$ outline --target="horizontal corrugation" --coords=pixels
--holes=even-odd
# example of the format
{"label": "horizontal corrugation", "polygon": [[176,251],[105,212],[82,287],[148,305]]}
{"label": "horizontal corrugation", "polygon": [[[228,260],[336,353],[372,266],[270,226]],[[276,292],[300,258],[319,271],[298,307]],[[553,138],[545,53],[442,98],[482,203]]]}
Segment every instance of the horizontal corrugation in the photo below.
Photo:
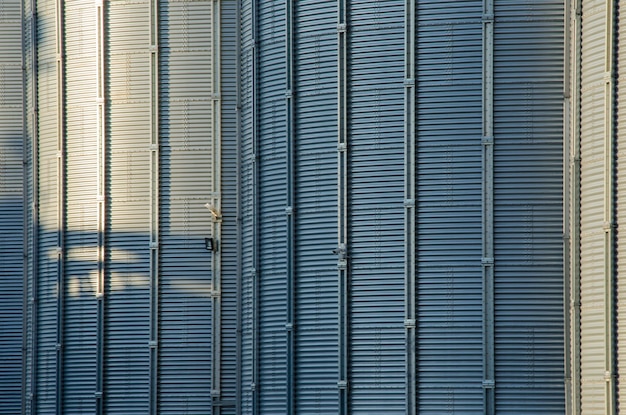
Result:
{"label": "horizontal corrugation", "polygon": [[562,239],[562,199],[563,143],[562,118],[563,36],[562,1],[544,2],[500,2],[497,7],[494,37],[494,234],[495,256],[495,327],[496,413],[501,414],[564,414],[563,364],[564,358]]}
{"label": "horizontal corrugation", "polygon": [[337,204],[337,116],[336,111],[337,77],[336,48],[337,42],[336,25],[337,17],[336,2],[321,3],[314,0],[297,2],[295,19],[296,35],[295,49],[296,135],[295,197],[296,213],[295,245],[296,255],[296,396],[297,414],[338,413],[337,377],[337,260],[332,251],[336,248],[337,230],[336,218]]}
{"label": "horizontal corrugation", "polygon": [[[65,283],[62,329],[64,334],[63,365],[63,412],[67,414],[83,414],[95,410],[96,329],[97,244],[97,164],[97,139],[96,40],[94,3],[83,0],[66,0],[65,5],[65,37],[66,135],[66,199],[58,202],[66,205],[66,225],[68,230],[65,234],[65,271],[62,277]],[[50,138],[56,143],[56,136]]]}
{"label": "horizontal corrugation", "polygon": [[259,253],[259,339],[259,413],[284,413],[286,409],[286,332],[285,328],[287,308],[286,303],[286,167],[285,136],[286,132],[285,113],[286,72],[285,55],[285,0],[258,3],[259,40],[258,108],[259,142],[259,239],[257,248]]}
{"label": "horizontal corrugation", "polygon": [[57,297],[56,282],[56,194],[57,190],[56,177],[56,97],[57,93],[55,71],[56,61],[55,38],[55,16],[54,1],[37,1],[37,41],[38,75],[36,80],[39,100],[38,113],[38,144],[39,186],[37,190],[39,201],[38,217],[40,229],[37,244],[38,255],[37,292],[37,351],[37,372],[36,405],[36,413],[54,413],[56,406],[56,335],[57,331],[56,316],[56,301]]}
{"label": "horizontal corrugation", "polygon": [[221,415],[236,415],[240,406],[239,397],[237,393],[238,370],[240,366],[237,343],[239,310],[238,305],[238,296],[240,288],[240,273],[239,264],[240,244],[238,238],[238,208],[237,204],[238,176],[238,163],[239,159],[237,121],[237,32],[238,28],[237,15],[237,1],[221,1],[221,49],[220,53],[221,63],[221,116],[222,128],[221,132],[222,196],[222,208],[223,216],[221,245],[222,249],[222,315],[221,338],[222,345],[221,356],[221,397],[223,405],[221,409]]}
{"label": "horizontal corrugation", "polygon": [[[615,136],[618,137],[615,144],[616,158],[616,170],[615,174],[616,182],[615,194],[616,198],[615,215],[616,227],[616,265],[615,269],[616,281],[616,297],[615,301],[617,325],[616,323],[617,374],[626,374],[626,354],[623,353],[626,346],[626,281],[623,276],[626,268],[625,232],[623,230],[626,225],[626,209],[624,205],[626,193],[626,182],[624,174],[624,156],[626,152],[626,140],[619,138],[624,136],[624,126],[626,122],[626,92],[623,74],[616,79],[616,127]],[[618,31],[616,38],[617,53],[616,64],[619,69],[626,67],[626,54],[624,50],[626,43],[626,14],[622,9],[618,9],[617,25]],[[617,385],[618,407],[623,410],[626,406],[626,382],[620,381]]]}
{"label": "horizontal corrugation", "polygon": [[483,414],[482,363],[482,330],[481,203],[482,170],[481,166],[482,26],[480,21],[481,1],[464,2],[454,1],[443,7],[436,2],[420,3],[418,14],[417,55],[417,235],[418,284],[417,288],[418,334],[418,406],[420,414]]}
{"label": "horizontal corrugation", "polygon": [[159,209],[160,230],[159,301],[159,354],[158,405],[160,414],[179,414],[182,408],[187,414],[205,414],[211,412],[211,276],[211,253],[204,248],[204,238],[210,236],[211,214],[204,206],[211,198],[211,178],[210,127],[212,90],[211,77],[211,1],[162,1],[159,5],[159,40],[160,48],[159,71],[159,114],[160,142],[159,178],[160,182]]}
{"label": "horizontal corrugation", "polygon": [[108,2],[106,36],[106,98],[106,136],[108,144],[107,227],[106,245],[107,249],[105,294],[106,302],[105,337],[106,341],[104,370],[105,410],[106,414],[145,414],[148,408],[149,362],[149,283],[150,153],[150,103],[149,5],[148,1]]}
{"label": "horizontal corrugation", "polygon": [[0,152],[0,238],[0,251],[2,255],[0,265],[0,348],[0,413],[20,413],[22,404],[22,332],[23,300],[23,251],[24,247],[23,164],[22,96],[21,46],[20,1],[10,0],[0,4],[0,102],[0,141],[2,145]]}
{"label": "horizontal corrugation", "polygon": [[404,10],[402,3],[392,1],[351,1],[348,49],[350,66],[349,85],[350,114],[349,119],[348,159],[350,174],[348,181],[350,206],[348,255],[350,259],[350,381],[352,414],[376,413],[405,414],[405,344],[404,313],[404,229],[403,187],[404,173],[404,101],[403,52]]}
{"label": "horizontal corrugation", "polygon": [[605,47],[605,1],[584,1],[582,8],[582,16],[581,109],[581,220],[580,226],[581,250],[580,256],[581,277],[581,393],[582,413],[587,415],[604,412],[604,330],[604,249],[603,213],[604,203],[604,143],[604,87],[603,83]]}

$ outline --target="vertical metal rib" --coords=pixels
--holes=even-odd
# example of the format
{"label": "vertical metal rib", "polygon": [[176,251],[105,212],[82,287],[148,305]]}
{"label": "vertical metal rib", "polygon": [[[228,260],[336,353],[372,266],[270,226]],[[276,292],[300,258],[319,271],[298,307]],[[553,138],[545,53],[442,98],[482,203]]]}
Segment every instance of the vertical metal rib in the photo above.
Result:
{"label": "vertical metal rib", "polygon": [[158,369],[159,299],[159,160],[159,50],[159,15],[158,0],[150,0],[150,43],[149,47],[150,59],[150,137],[149,141],[150,161],[150,240],[149,244],[150,254],[150,319],[149,342],[149,415],[156,415],[158,411]]}
{"label": "vertical metal rib", "polygon": [[56,183],[57,193],[57,213],[56,224],[57,242],[56,253],[57,275],[56,287],[57,291],[56,320],[57,327],[56,348],[56,415],[63,415],[63,383],[64,364],[63,360],[64,314],[64,305],[65,283],[64,277],[65,207],[65,126],[64,111],[65,103],[64,72],[65,68],[64,49],[64,0],[57,0],[55,17],[56,35],[56,64],[57,126],[56,130],[57,138],[57,144],[56,149],[57,153],[56,162],[57,179]]}
{"label": "vertical metal rib", "polygon": [[258,13],[257,0],[251,0],[252,65],[251,72],[252,83],[251,88],[252,154],[253,169],[252,174],[252,228],[253,232],[252,245],[252,268],[251,272],[252,282],[252,351],[251,361],[252,370],[251,377],[252,415],[260,415],[259,400],[259,352],[260,292],[259,286],[260,270],[259,255],[260,233],[260,200],[259,177],[260,171],[258,121],[258,100],[257,96],[258,80]]}
{"label": "vertical metal rib", "polygon": [[99,415],[104,412],[103,396],[104,356],[104,350],[105,288],[105,256],[106,210],[105,206],[106,192],[106,120],[105,65],[105,13],[104,0],[97,0],[96,7],[97,43],[96,47],[97,65],[97,265],[97,283],[96,290],[97,312],[96,354],[95,393],[95,414]]}
{"label": "vertical metal rib", "polygon": [[605,281],[604,286],[604,328],[605,334],[604,345],[605,349],[604,356],[605,384],[605,415],[612,415],[616,413],[615,369],[614,349],[615,342],[614,327],[614,249],[615,235],[614,230],[615,226],[614,209],[614,175],[615,171],[614,136],[614,66],[615,4],[614,0],[606,0],[605,45],[605,60],[604,67],[605,71],[604,86],[605,107],[604,112],[605,119],[604,124],[604,160],[605,164],[604,175],[604,272]]}
{"label": "vertical metal rib", "polygon": [[406,415],[415,415],[417,410],[416,339],[416,221],[416,124],[416,55],[416,7],[415,0],[405,0],[405,7],[405,131],[404,145],[405,161],[405,178],[404,182],[405,210],[405,290],[406,366]]}
{"label": "vertical metal rib", "polygon": [[581,58],[581,0],[574,0],[569,11],[570,30],[569,37],[570,62],[569,75],[566,79],[565,85],[569,90],[569,111],[565,112],[569,119],[569,125],[565,126],[565,131],[569,131],[569,142],[564,143],[570,147],[566,148],[565,159],[569,161],[567,168],[569,175],[564,182],[570,198],[563,198],[570,208],[566,215],[566,231],[569,235],[569,241],[565,249],[569,252],[564,259],[569,260],[569,264],[564,264],[568,273],[565,280],[569,290],[565,292],[568,297],[566,303],[566,322],[569,321],[569,329],[566,333],[567,337],[565,354],[566,364],[566,415],[580,414],[581,407],[580,390],[580,279],[580,114],[581,98],[580,94],[581,80],[580,66]]}
{"label": "vertical metal rib", "polygon": [[[24,185],[26,189],[24,208],[27,213],[25,219],[30,221],[31,232],[30,236],[28,226],[23,227],[26,233],[25,248],[28,256],[25,260],[24,278],[25,284],[24,307],[25,321],[23,346],[26,352],[24,356],[24,368],[28,368],[30,379],[30,383],[23,388],[23,394],[22,413],[33,415],[37,412],[37,335],[38,331],[37,318],[37,298],[39,274],[38,264],[39,260],[39,177],[39,140],[37,124],[37,9],[37,0],[30,0],[30,12],[28,16],[22,15],[23,22],[22,27],[23,32],[22,39],[29,30],[30,44],[23,44],[22,53],[24,64],[29,57],[31,65],[29,73],[27,66],[23,65],[23,82],[25,86],[29,81],[31,85],[30,108],[25,107],[24,123],[31,127],[23,129],[25,133],[30,130],[30,143],[32,150],[30,155],[26,154],[25,159],[31,159],[30,168],[24,168]],[[29,175],[33,185],[29,189],[28,182]],[[24,370],[23,382],[26,383],[27,374]],[[30,315],[30,332],[28,328],[28,315]],[[30,367],[27,366],[27,357],[30,357]],[[28,204],[29,195],[32,199],[32,205]],[[28,151],[28,146],[24,145],[24,152]],[[30,350],[28,350],[28,338],[30,338]],[[24,97],[26,97],[27,88],[24,88]],[[29,238],[31,246],[29,251],[28,246]]]}
{"label": "vertical metal rib", "polygon": [[339,415],[347,415],[349,411],[349,285],[348,254],[348,127],[348,93],[347,42],[348,0],[338,0],[338,124],[338,213],[338,246],[336,251],[338,256],[338,369]]}
{"label": "vertical metal rib", "polygon": [[494,318],[494,282],[493,211],[493,167],[494,146],[493,115],[493,59],[494,13],[493,0],[483,0],[483,115],[482,140],[483,156],[482,199],[483,203],[482,234],[483,306],[483,370],[484,414],[489,415],[495,414],[495,407]]}
{"label": "vertical metal rib", "polygon": [[20,0],[21,53],[22,87],[22,146],[23,151],[22,158],[23,168],[22,177],[23,183],[22,191],[23,223],[22,233],[23,249],[23,261],[22,270],[23,274],[22,315],[22,344],[21,355],[22,361],[21,374],[21,415],[26,415],[27,405],[27,389],[28,365],[27,365],[29,333],[28,327],[29,317],[28,307],[29,287],[28,283],[29,279],[29,250],[28,246],[29,236],[29,222],[28,217],[29,209],[28,205],[29,197],[29,173],[28,169],[30,156],[29,151],[28,121],[29,113],[27,106],[27,86],[28,82],[27,78],[28,74],[27,69],[27,48],[33,46],[32,39],[30,45],[27,45],[24,37],[27,30],[27,20],[25,14],[25,2]]}
{"label": "vertical metal rib", "polygon": [[294,175],[295,165],[295,138],[294,63],[294,0],[286,0],[286,89],[286,177],[286,253],[287,257],[286,266],[286,334],[287,338],[286,363],[286,415],[295,414],[295,402],[294,398],[295,380],[295,299],[295,254],[294,249],[295,205],[294,194],[295,180]]}
{"label": "vertical metal rib", "polygon": [[[242,415],[242,405],[243,392],[242,388],[243,368],[242,337],[243,318],[242,314],[243,302],[243,285],[241,276],[243,267],[243,255],[242,202],[242,186],[243,182],[241,173],[242,160],[241,156],[242,152],[242,133],[241,110],[242,103],[241,88],[241,76],[235,76],[236,106],[235,137],[238,138],[235,145],[237,157],[237,161],[235,169],[236,184],[237,186],[235,206],[236,206],[236,229],[235,231],[237,240],[236,263],[235,275],[238,276],[235,281],[236,303],[236,338],[235,387],[235,415]],[[236,53],[235,74],[241,74],[241,30],[239,30],[239,25],[236,25],[235,36]],[[241,1],[236,1],[236,21],[239,22],[241,17]]]}
{"label": "vertical metal rib", "polygon": [[212,194],[210,204],[212,219],[212,236],[215,242],[215,248],[212,254],[212,268],[211,272],[212,284],[212,344],[211,357],[212,361],[211,376],[211,392],[212,414],[217,415],[221,414],[221,362],[222,358],[221,351],[222,324],[221,317],[222,310],[221,301],[221,233],[222,229],[221,202],[221,68],[221,11],[220,0],[212,0],[212,20],[211,24],[212,36],[212,59],[211,63],[212,77],[212,113],[211,128],[212,146],[211,150],[212,186]]}

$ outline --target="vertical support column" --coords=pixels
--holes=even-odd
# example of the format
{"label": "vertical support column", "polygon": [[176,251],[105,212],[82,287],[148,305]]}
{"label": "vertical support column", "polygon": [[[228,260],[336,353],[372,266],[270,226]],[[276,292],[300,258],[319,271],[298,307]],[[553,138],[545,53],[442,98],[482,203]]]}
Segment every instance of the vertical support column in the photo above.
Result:
{"label": "vertical support column", "polygon": [[106,272],[105,261],[106,242],[105,238],[106,232],[106,104],[105,57],[105,13],[104,0],[96,0],[96,19],[97,33],[96,37],[97,77],[97,200],[97,281],[96,291],[97,311],[96,355],[95,392],[95,415],[100,415],[104,413],[103,395],[104,391],[104,378],[105,306],[105,276]]}
{"label": "vertical support column", "polygon": [[252,268],[251,272],[252,282],[252,359],[251,387],[252,401],[252,415],[260,415],[259,398],[259,357],[260,353],[259,330],[260,291],[259,287],[260,271],[259,251],[260,237],[260,188],[259,184],[260,164],[258,105],[257,89],[258,85],[258,11],[257,0],[251,0],[252,6],[251,14],[252,50],[252,66],[251,71],[252,85],[251,90],[252,148],[252,159],[253,163],[252,182],[253,215],[252,222],[253,237],[252,246]]}
{"label": "vertical support column", "polygon": [[581,388],[580,381],[581,372],[580,363],[580,160],[580,112],[581,98],[580,94],[581,78],[580,68],[581,54],[581,0],[575,0],[566,3],[570,8],[566,18],[570,21],[569,34],[566,30],[566,43],[569,37],[569,60],[565,59],[566,65],[569,61],[569,70],[565,70],[566,78],[564,84],[565,88],[569,88],[569,95],[566,91],[566,100],[569,104],[564,113],[566,117],[565,121],[570,123],[563,129],[570,135],[564,144],[569,147],[565,149],[564,160],[567,174],[564,178],[565,190],[564,201],[569,207],[569,211],[564,216],[565,233],[570,237],[566,239],[565,249],[568,254],[564,256],[564,260],[569,262],[564,263],[566,288],[566,325],[567,335],[565,352],[566,406],[566,415],[573,415],[580,414],[581,407],[580,392]]}
{"label": "vertical support column", "polygon": [[494,236],[494,211],[493,164],[494,152],[493,85],[494,15],[493,0],[483,0],[483,128],[482,146],[483,150],[482,196],[483,204],[482,231],[483,309],[483,370],[484,414],[489,415],[495,414],[495,368],[494,345],[495,340],[494,329]]}
{"label": "vertical support column", "polygon": [[220,0],[212,0],[212,49],[212,109],[211,132],[212,140],[211,144],[212,194],[209,208],[212,215],[212,237],[214,241],[214,249],[212,253],[212,267],[211,272],[212,284],[212,351],[211,392],[212,414],[217,415],[221,414],[221,348],[222,326],[221,315],[222,311],[221,292],[221,233],[222,229],[221,200],[221,75],[221,11]]}
{"label": "vertical support column", "polygon": [[348,11],[348,0],[338,0],[338,24],[337,28],[338,38],[338,141],[337,145],[338,155],[338,246],[336,250],[338,258],[338,371],[339,415],[349,415],[349,297],[348,236],[348,67],[347,57],[348,39],[347,31]]}
{"label": "vertical support column", "polygon": [[295,386],[295,303],[295,254],[294,250],[295,224],[295,198],[294,194],[295,182],[294,174],[295,166],[295,143],[294,60],[294,0],[286,0],[286,23],[285,27],[286,33],[286,127],[286,173],[287,177],[286,184],[286,253],[287,257],[286,270],[287,285],[286,290],[286,333],[287,339],[286,372],[286,415],[295,414],[295,404],[294,400]]}
{"label": "vertical support column", "polygon": [[405,208],[405,312],[406,346],[406,415],[416,415],[417,411],[416,341],[416,216],[416,79],[416,7],[415,0],[405,0],[405,133],[404,151],[405,155],[405,178],[404,182]]}
{"label": "vertical support column", "polygon": [[57,117],[57,126],[56,130],[57,138],[56,177],[57,202],[56,234],[57,238],[56,259],[57,270],[56,275],[57,302],[56,307],[56,321],[57,327],[56,336],[56,415],[63,415],[63,371],[64,367],[63,358],[64,317],[64,305],[65,283],[64,277],[65,207],[65,121],[64,117],[65,109],[64,67],[65,63],[64,55],[64,0],[56,0],[55,26],[56,32],[56,65],[57,107],[56,111]]}
{"label": "vertical support column", "polygon": [[150,137],[149,141],[150,163],[150,238],[149,246],[150,254],[150,314],[149,347],[149,415],[156,415],[158,411],[158,364],[159,306],[159,191],[159,51],[159,0],[150,0],[150,32],[149,36],[150,42],[149,46],[150,60]]}
{"label": "vertical support column", "polygon": [[[37,356],[38,344],[38,290],[39,268],[38,264],[39,258],[39,221],[38,217],[39,205],[39,182],[38,178],[39,164],[38,110],[38,57],[37,48],[38,44],[37,33],[37,0],[30,0],[30,11],[29,16],[23,16],[30,24],[30,42],[28,46],[30,50],[28,56],[25,43],[23,47],[24,60],[30,59],[31,63],[30,80],[31,86],[30,105],[27,111],[27,121],[30,125],[31,133],[30,139],[32,150],[30,157],[32,161],[29,170],[25,169],[25,174],[31,174],[32,186],[28,192],[32,192],[32,205],[28,207],[31,211],[30,216],[32,235],[30,255],[30,262],[32,266],[29,277],[28,267],[24,275],[31,279],[31,290],[27,297],[28,308],[31,320],[30,326],[31,340],[28,346],[28,354],[30,358],[30,376],[29,391],[24,406],[30,415],[35,415],[37,411],[37,377],[38,360]],[[28,328],[26,324],[23,331],[28,334]],[[24,73],[24,80],[28,80],[28,74]],[[28,186],[28,177],[25,177],[25,185]],[[23,91],[26,95],[27,88]],[[27,282],[25,288],[29,287]]]}
{"label": "vertical support column", "polygon": [[605,47],[605,59],[604,96],[605,100],[604,117],[604,160],[605,164],[604,175],[604,212],[603,216],[604,222],[604,295],[604,345],[605,349],[604,356],[605,384],[605,415],[612,415],[616,413],[615,362],[614,355],[615,345],[614,322],[614,249],[615,235],[614,230],[615,226],[614,209],[614,175],[615,171],[614,162],[615,157],[614,150],[614,59],[615,4],[614,0],[606,0]]}

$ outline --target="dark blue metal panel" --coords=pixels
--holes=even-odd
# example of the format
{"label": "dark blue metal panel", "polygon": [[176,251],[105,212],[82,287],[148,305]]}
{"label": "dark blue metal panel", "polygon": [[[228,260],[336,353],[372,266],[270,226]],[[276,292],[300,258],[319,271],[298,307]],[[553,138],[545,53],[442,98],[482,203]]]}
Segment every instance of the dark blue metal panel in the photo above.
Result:
{"label": "dark blue metal panel", "polygon": [[495,1],[494,86],[494,164],[495,326],[496,410],[498,414],[564,414],[563,362],[564,358],[563,299],[562,181],[563,161],[563,41],[564,7],[562,0],[517,3]]}
{"label": "dark blue metal panel", "polygon": [[418,3],[417,64],[417,214],[418,284],[417,288],[418,326],[418,406],[420,414],[483,414],[482,363],[483,338],[481,240],[482,236],[482,142],[482,1],[448,1],[443,8],[441,2],[430,1]]}
{"label": "dark blue metal panel", "polygon": [[349,381],[351,414],[377,413],[405,414],[404,243],[404,26],[405,18],[404,3],[396,1],[349,1],[348,38],[349,84],[348,152],[349,222],[349,245],[347,249],[350,279],[350,374]]}
{"label": "dark blue metal panel", "polygon": [[296,224],[295,235],[296,265],[296,318],[296,414],[338,413],[337,390],[338,369],[337,348],[337,259],[333,252],[336,247],[337,231],[336,215],[337,207],[337,49],[337,11],[336,2],[321,2],[314,0],[296,1],[295,22],[295,56],[296,68],[295,85],[296,115],[295,210]]}

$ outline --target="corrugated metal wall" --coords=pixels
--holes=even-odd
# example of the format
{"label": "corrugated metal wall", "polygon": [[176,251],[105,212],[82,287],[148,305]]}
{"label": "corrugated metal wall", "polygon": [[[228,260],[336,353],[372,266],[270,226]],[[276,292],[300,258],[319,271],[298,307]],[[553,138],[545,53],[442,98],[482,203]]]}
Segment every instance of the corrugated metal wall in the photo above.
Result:
{"label": "corrugated metal wall", "polygon": [[19,1],[4,1],[0,5],[0,236],[0,363],[0,413],[20,413],[22,403],[22,371],[23,357],[22,353],[23,337],[22,322],[24,310],[23,298],[24,282],[24,258],[23,253],[25,245],[23,192],[24,188],[23,163],[24,154],[23,141],[23,116],[21,36],[21,9]]}
{"label": "corrugated metal wall", "polygon": [[[29,251],[27,298],[33,297],[26,323],[26,413],[181,413],[234,413],[236,400],[238,229],[236,210],[237,175],[236,108],[236,31],[237,1],[111,1],[98,4],[81,0],[36,1],[37,18],[31,15],[32,3],[24,3],[26,87],[26,102],[30,109],[39,102],[38,111],[28,110],[29,194],[33,209],[28,235],[37,242]],[[228,196],[228,215],[221,215],[223,193]],[[224,299],[222,303],[222,275],[227,276]],[[206,249],[212,239],[215,250]]]}

